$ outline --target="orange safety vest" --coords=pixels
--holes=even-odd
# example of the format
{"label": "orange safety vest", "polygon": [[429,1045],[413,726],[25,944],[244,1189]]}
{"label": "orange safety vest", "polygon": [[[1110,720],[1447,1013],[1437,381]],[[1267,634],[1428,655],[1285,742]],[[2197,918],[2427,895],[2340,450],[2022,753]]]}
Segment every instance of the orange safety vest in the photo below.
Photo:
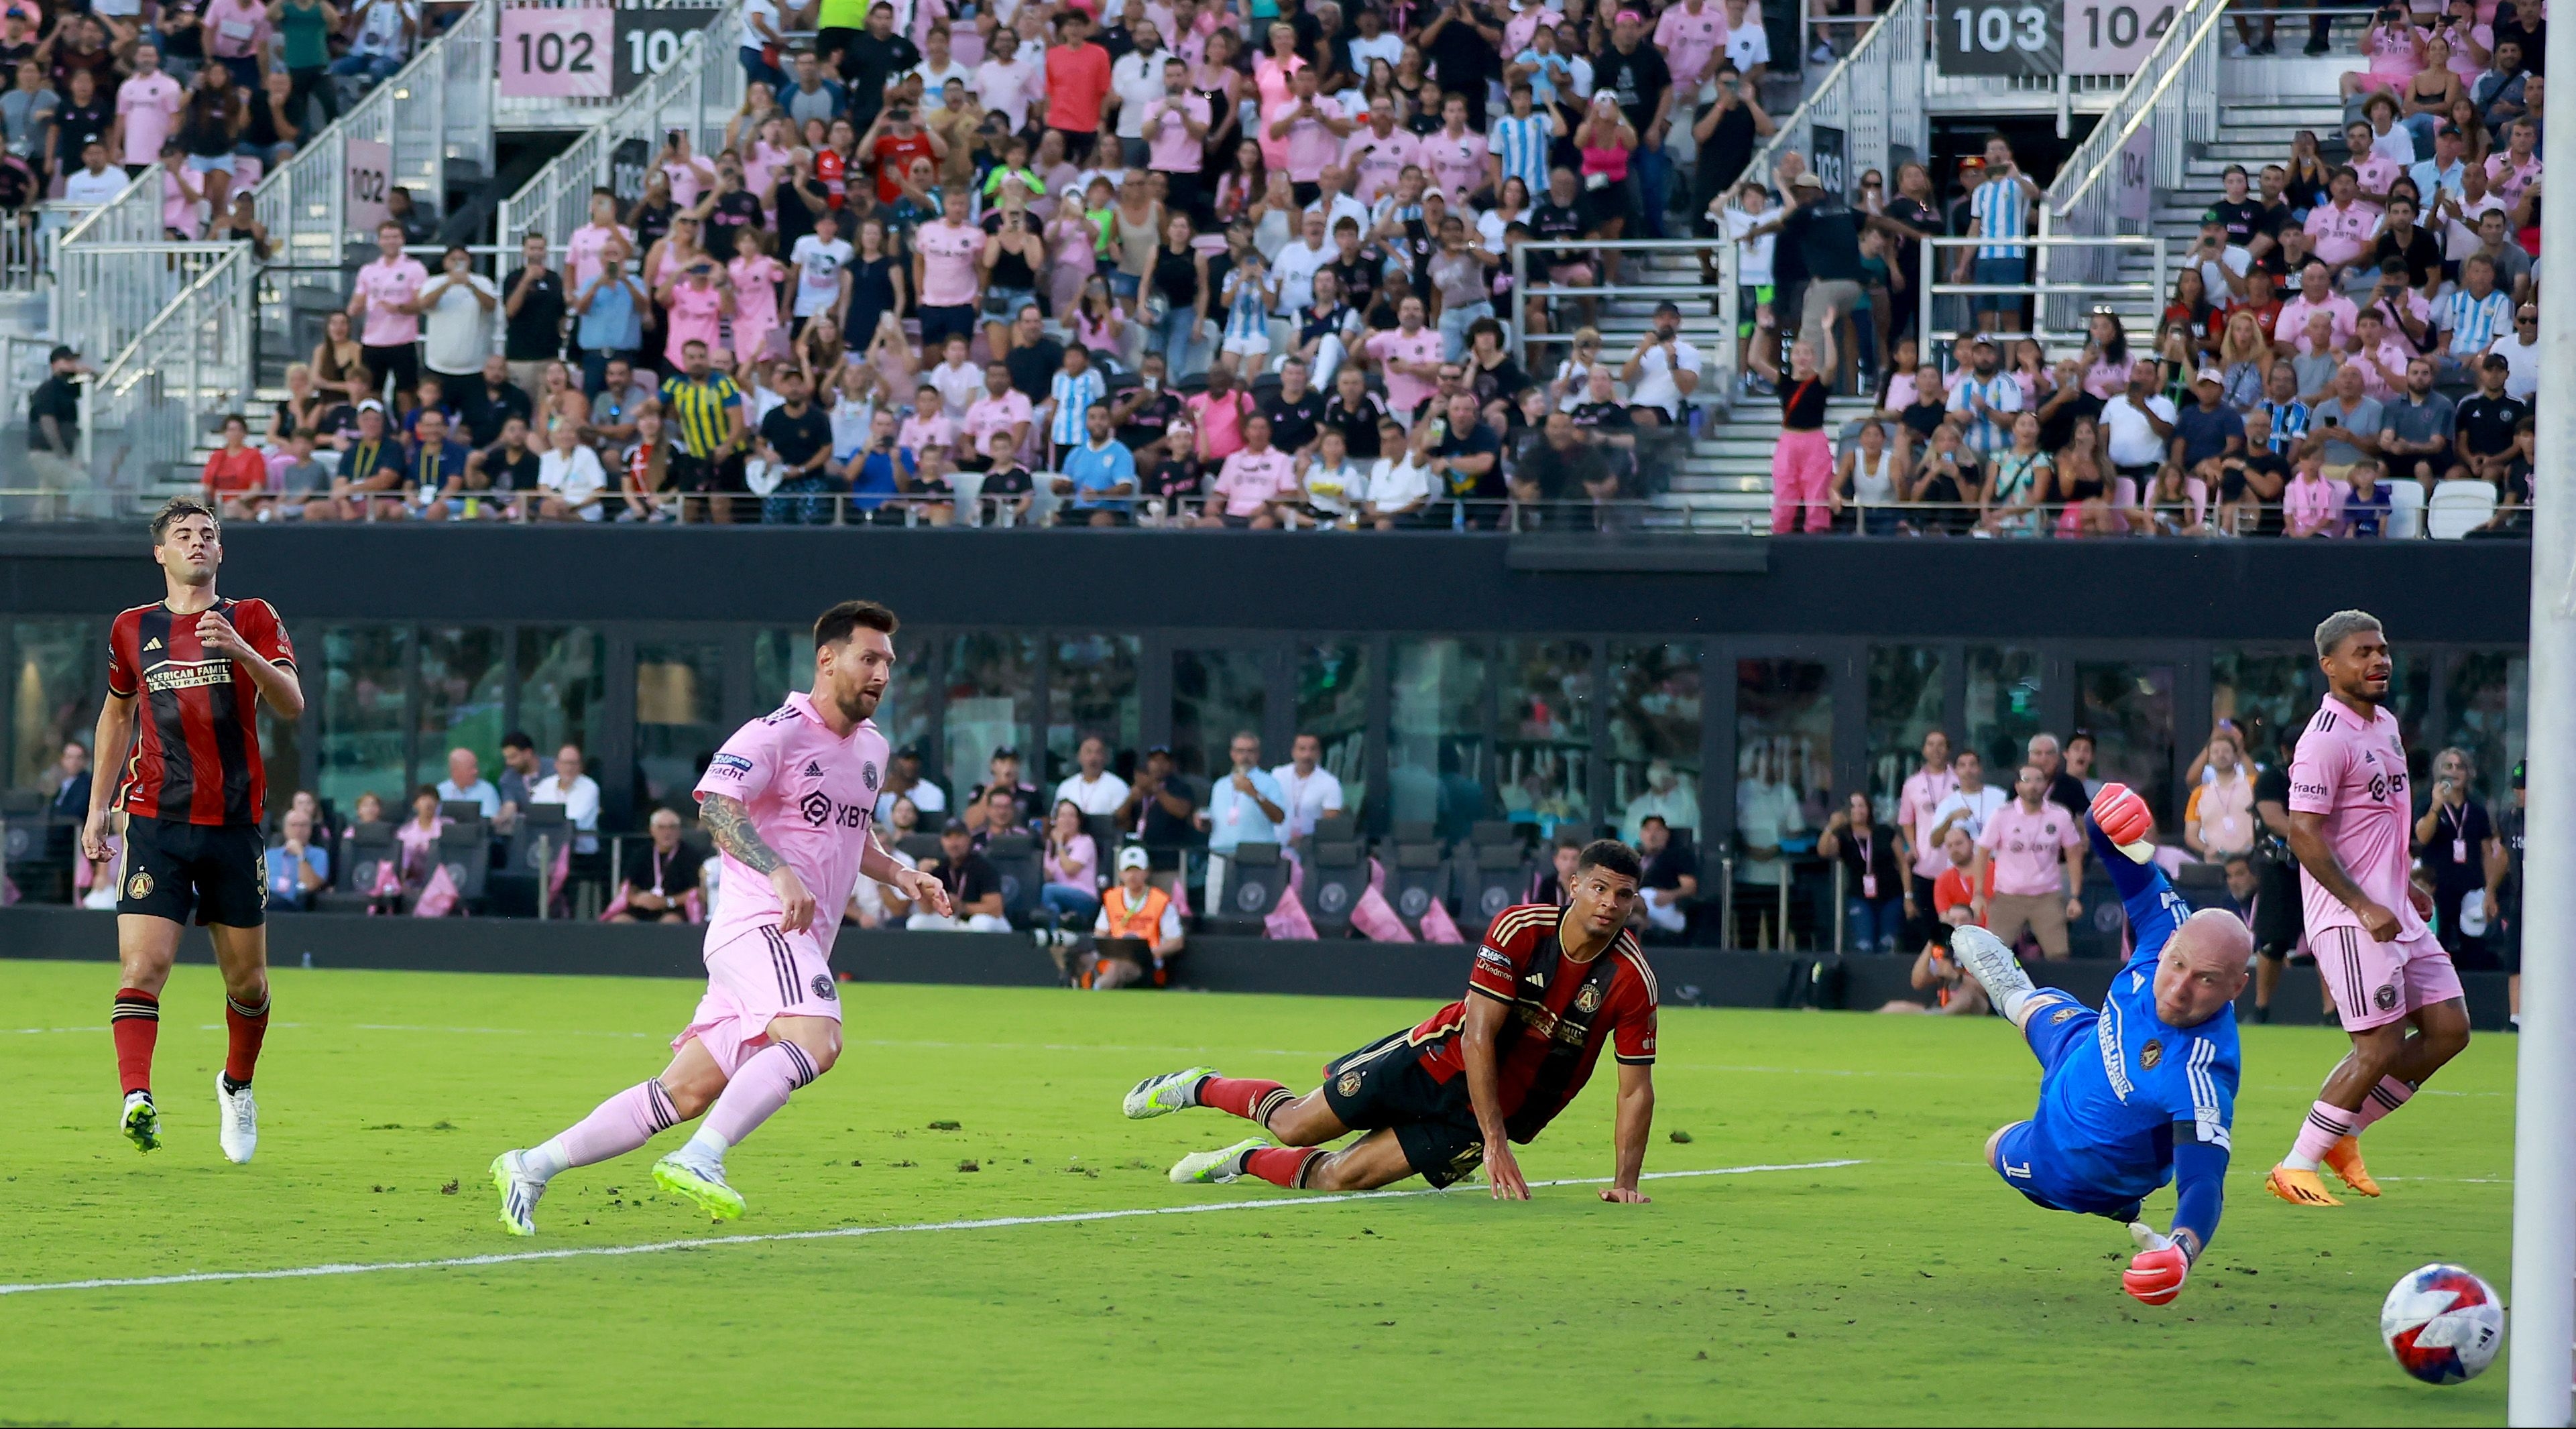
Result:
{"label": "orange safety vest", "polygon": [[1104,914],[1112,937],[1141,938],[1158,958],[1160,953],[1161,920],[1171,898],[1164,890],[1148,884],[1141,906],[1131,909],[1126,906],[1126,892],[1123,885],[1113,885],[1103,893]]}

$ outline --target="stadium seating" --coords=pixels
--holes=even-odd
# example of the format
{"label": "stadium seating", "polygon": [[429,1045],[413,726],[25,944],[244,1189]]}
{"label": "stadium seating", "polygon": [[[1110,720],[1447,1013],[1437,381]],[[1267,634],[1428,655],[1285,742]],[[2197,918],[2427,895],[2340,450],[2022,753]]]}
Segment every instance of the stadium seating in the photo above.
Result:
{"label": "stadium seating", "polygon": [[995,871],[1003,897],[1003,916],[1017,925],[1024,924],[1038,907],[1043,878],[1038,845],[1028,834],[1001,834],[990,839],[982,852]]}
{"label": "stadium seating", "polygon": [[1308,845],[1309,851],[1304,864],[1300,898],[1319,936],[1330,938],[1345,936],[1349,930],[1352,911],[1370,883],[1370,871],[1359,844],[1348,840],[1325,841],[1319,837]]}
{"label": "stadium seating", "polygon": [[1229,857],[1229,872],[1224,889],[1226,908],[1202,910],[1202,926],[1212,932],[1254,934],[1264,931],[1264,920],[1285,891],[1288,870],[1277,844],[1243,843]]}
{"label": "stadium seating", "polygon": [[2442,482],[2437,485],[2426,510],[2425,534],[2435,539],[2450,540],[2460,539],[2492,518],[2497,502],[2495,489],[2482,481],[2459,480]]}
{"label": "stadium seating", "polygon": [[1421,919],[1434,902],[1447,903],[1451,884],[1449,865],[1436,843],[1401,843],[1394,846],[1394,856],[1388,871],[1386,897],[1406,926],[1418,934]]}
{"label": "stadium seating", "polygon": [[477,819],[453,821],[441,830],[436,846],[436,861],[454,883],[460,900],[470,907],[479,904],[485,895],[490,865],[490,833],[488,824]]}

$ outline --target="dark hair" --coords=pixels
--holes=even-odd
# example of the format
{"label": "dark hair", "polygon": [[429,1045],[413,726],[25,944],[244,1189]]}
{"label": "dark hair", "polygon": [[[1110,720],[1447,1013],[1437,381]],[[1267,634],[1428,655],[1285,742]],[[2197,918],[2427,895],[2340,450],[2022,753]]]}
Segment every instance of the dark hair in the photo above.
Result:
{"label": "dark hair", "polygon": [[219,526],[220,518],[216,510],[205,500],[193,495],[177,495],[169,499],[151,521],[150,530],[154,545],[161,545],[169,527],[189,517],[202,516]]}
{"label": "dark hair", "polygon": [[527,733],[520,730],[514,730],[504,735],[499,746],[505,750],[516,748],[534,750],[533,738]]}
{"label": "dark hair", "polygon": [[898,627],[897,616],[888,608],[875,602],[852,600],[836,604],[821,615],[814,624],[814,637],[816,648],[844,643],[852,637],[856,629],[864,627],[890,636]]}
{"label": "dark hair", "polygon": [[1638,854],[1626,844],[1614,839],[1598,839],[1584,846],[1578,860],[1576,873],[1596,867],[1626,878],[1635,883],[1642,878],[1642,866]]}

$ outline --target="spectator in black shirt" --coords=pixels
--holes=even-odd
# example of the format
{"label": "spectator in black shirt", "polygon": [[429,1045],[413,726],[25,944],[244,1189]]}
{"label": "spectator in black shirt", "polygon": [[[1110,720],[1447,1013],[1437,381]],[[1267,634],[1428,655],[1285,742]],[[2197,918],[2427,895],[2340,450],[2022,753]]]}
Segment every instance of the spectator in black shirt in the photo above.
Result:
{"label": "spectator in black shirt", "polygon": [[1446,90],[1466,100],[1470,126],[1478,132],[1485,131],[1488,82],[1501,76],[1503,28],[1478,0],[1446,0],[1434,17],[1414,36],[1421,53]]}
{"label": "spectator in black shirt", "polygon": [[2490,353],[2479,366],[2480,392],[2458,403],[2454,416],[2458,452],[2463,466],[2455,475],[2470,476],[2501,483],[2502,469],[2514,451],[2515,427],[2532,416],[2531,407],[2504,394],[2511,364],[2504,358]]}
{"label": "spectator in black shirt", "polygon": [[2224,197],[2212,203],[2209,209],[2226,231],[2226,244],[2251,250],[2263,208],[2252,199],[2250,176],[2241,164],[2229,164],[2223,173]]}
{"label": "spectator in black shirt", "polygon": [[1167,361],[1161,352],[1147,351],[1140,360],[1141,383],[1111,397],[1111,417],[1118,441],[1135,454],[1140,473],[1169,457],[1165,439],[1172,421],[1185,411],[1182,399],[1166,387]]}
{"label": "spectator in black shirt", "polygon": [[[1389,416],[1383,397],[1367,390],[1366,377],[1357,367],[1346,367],[1335,375],[1335,394],[1326,404],[1319,418],[1324,426],[1343,433],[1347,453],[1354,462],[1372,462],[1384,455],[1379,438],[1379,424]],[[1274,441],[1278,425],[1274,418]]]}
{"label": "spectator in black shirt", "polygon": [[1511,497],[1521,503],[1600,502],[1617,496],[1618,479],[1588,438],[1564,411],[1549,411],[1542,432],[1532,436],[1517,456],[1509,485]]}
{"label": "spectator in black shirt", "polygon": [[2230,535],[2277,537],[2282,534],[2283,516],[2280,500],[2292,473],[2289,462],[2271,446],[2271,414],[2259,405],[2245,413],[2245,451],[2221,461],[2218,490],[2219,526]]}
{"label": "spectator in black shirt", "polygon": [[1010,373],[1012,386],[1029,397],[1032,406],[1047,404],[1052,394],[1052,379],[1061,368],[1065,344],[1044,335],[1044,317],[1033,301],[1020,307],[1010,334],[1010,349],[1001,360]]}
{"label": "spectator in black shirt", "polygon": [[2433,285],[2442,276],[2442,247],[2431,232],[2416,225],[2418,209],[2415,199],[2403,193],[2392,195],[2383,209],[2383,224],[2372,251],[2364,261],[2374,269],[2393,259],[2404,262],[2408,285],[2422,291],[2429,301]]}
{"label": "spectator in black shirt", "polygon": [[503,425],[513,416],[528,422],[533,416],[533,400],[513,379],[508,359],[498,354],[485,357],[479,380],[461,381],[452,399],[470,446],[487,447],[500,440]]}
{"label": "spectator in black shirt", "polygon": [[1461,391],[1449,396],[1445,410],[1445,434],[1432,450],[1431,473],[1444,484],[1440,494],[1462,503],[1472,500],[1498,500],[1506,493],[1500,466],[1500,438],[1483,423],[1479,404],[1472,393]]}
{"label": "spectator in black shirt", "polygon": [[1272,447],[1296,457],[1309,453],[1319,435],[1326,402],[1308,383],[1308,368],[1302,359],[1291,356],[1282,368],[1280,389],[1260,403],[1258,410],[1272,421]]}
{"label": "spectator in black shirt", "polygon": [[1522,392],[1535,385],[1504,345],[1502,324],[1488,316],[1471,323],[1468,329],[1469,348],[1465,368],[1468,384],[1487,411],[1488,423],[1496,420],[1495,407],[1514,405]]}
{"label": "spectator in black shirt", "polygon": [[80,403],[78,378],[88,370],[75,349],[67,345],[56,345],[50,353],[48,378],[31,392],[28,410],[30,461],[40,486],[50,494],[37,500],[33,514],[37,520],[56,519],[61,513],[61,498],[50,493],[82,489],[88,486],[87,472],[77,462]]}
{"label": "spectator in black shirt", "polygon": [[465,487],[467,491],[492,494],[495,514],[509,511],[511,497],[537,490],[541,457],[528,443],[529,423],[524,416],[512,415],[504,421],[497,441],[469,453],[467,457]]}
{"label": "spectator in black shirt", "polygon": [[1333,235],[1339,255],[1318,272],[1332,274],[1344,305],[1355,311],[1366,312],[1371,305],[1383,272],[1381,262],[1364,255],[1361,244],[1361,224],[1346,215],[1335,224]]}
{"label": "spectator in black shirt", "polygon": [[[883,107],[886,88],[898,77],[922,63],[922,55],[912,41],[894,32],[894,7],[880,0],[868,9],[864,31],[850,39],[838,55],[837,71],[848,86],[848,118],[856,132],[866,133]],[[832,47],[827,37],[823,46],[827,53]]]}
{"label": "spectator in black shirt", "polygon": [[2504,852],[2485,804],[2469,793],[2476,773],[2469,754],[2454,746],[2435,755],[2429,803],[2413,824],[2413,842],[2418,860],[2434,880],[2434,929],[2443,948],[2466,966],[2486,966],[2485,935],[2468,936],[2460,927],[2463,901],[2467,894],[2493,886],[2487,868],[2503,863]]}
{"label": "spectator in black shirt", "polygon": [[945,917],[916,906],[904,927],[917,931],[1010,932],[1010,927],[1003,914],[1003,898],[999,876],[982,854],[971,846],[969,831],[963,821],[951,818],[940,831],[941,852],[920,862],[920,869],[937,877],[946,891],[953,913]]}
{"label": "spectator in black shirt", "polygon": [[[1529,215],[1528,226],[1535,243],[1556,245],[1535,248],[1531,256],[1533,264],[1543,264],[1550,285],[1597,286],[1601,276],[1599,262],[1582,242],[1591,225],[1575,171],[1563,165],[1552,166],[1548,188]],[[1543,301],[1530,299],[1524,316],[1530,331],[1551,331]],[[1581,324],[1592,325],[1597,312],[1597,302],[1585,298]]]}
{"label": "spectator in black shirt", "polygon": [[1896,952],[1902,922],[1907,883],[1897,857],[1897,840],[1893,828],[1875,819],[1869,794],[1855,790],[1847,796],[1845,807],[1835,813],[1818,841],[1818,855],[1838,862],[1845,868],[1842,889],[1846,904],[1848,940],[1856,951]]}
{"label": "spectator in black shirt", "polygon": [[1017,803],[1019,812],[1012,815],[1012,822],[1034,821],[1038,790],[1020,778],[1020,757],[1017,750],[1010,746],[996,747],[988,759],[987,779],[967,792],[968,817],[971,827],[982,817],[980,810],[996,788],[1010,792]]}
{"label": "spectator in black shirt", "polygon": [[1168,890],[1176,880],[1179,864],[1173,852],[1197,841],[1194,818],[1199,802],[1193,783],[1177,772],[1173,754],[1166,745],[1149,747],[1144,766],[1116,815],[1121,827],[1134,830],[1143,844],[1157,854],[1155,882]]}
{"label": "spectator in black shirt", "polygon": [[700,202],[703,209],[701,244],[708,253],[722,257],[738,253],[740,232],[765,226],[765,212],[759,197],[745,190],[741,161],[732,150],[725,150],[716,157],[717,179],[713,192]]}
{"label": "spectator in black shirt", "polygon": [[1637,914],[1644,927],[1644,937],[1650,941],[1678,941],[1688,926],[1685,904],[1696,897],[1700,886],[1694,862],[1686,847],[1673,841],[1669,825],[1661,815],[1649,814],[1640,821],[1638,842],[1641,865]]}
{"label": "spectator in black shirt", "polygon": [[627,861],[621,888],[623,907],[608,921],[681,923],[688,920],[685,898],[699,890],[701,869],[706,856],[684,842],[679,814],[666,808],[654,811],[648,823],[650,843],[640,855]]}
{"label": "spectator in black shirt", "polygon": [[562,276],[548,261],[546,237],[533,230],[522,239],[522,266],[508,275],[501,288],[504,296],[506,373],[509,381],[524,392],[534,392],[540,385],[543,365],[561,355],[567,303]]}
{"label": "spectator in black shirt", "polygon": [[831,524],[833,514],[830,501],[812,499],[848,487],[847,479],[832,468],[832,435],[829,417],[811,405],[808,379],[801,369],[780,363],[775,381],[783,402],[760,420],[757,437],[760,454],[777,468],[781,481],[764,504],[764,520],[776,524]]}

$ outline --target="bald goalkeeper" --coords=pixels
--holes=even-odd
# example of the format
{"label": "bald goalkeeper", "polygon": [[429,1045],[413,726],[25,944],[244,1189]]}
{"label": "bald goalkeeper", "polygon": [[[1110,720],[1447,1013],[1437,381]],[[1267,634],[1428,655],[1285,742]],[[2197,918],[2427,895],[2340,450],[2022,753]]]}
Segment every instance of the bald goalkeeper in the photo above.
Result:
{"label": "bald goalkeeper", "polygon": [[[2192,914],[2153,862],[2152,817],[2135,792],[2113,782],[2094,797],[2085,832],[2121,895],[2136,945],[2098,1012],[2061,991],[2036,988],[2006,947],[1983,928],[1954,929],[1951,952],[2023,1034],[2044,1070],[2035,1116],[1999,1129],[1987,1142],[1988,1163],[2028,1199],[2043,1208],[2110,1217],[2127,1225],[2139,1249],[2122,1278],[2126,1291],[2146,1304],[2173,1301],[2220,1221],[2240,1060],[2233,1004],[2247,980],[2251,938],[2242,921],[2219,909]],[[2170,1180],[2178,1185],[2172,1233],[2161,1235],[2141,1220],[2143,1198]]]}

